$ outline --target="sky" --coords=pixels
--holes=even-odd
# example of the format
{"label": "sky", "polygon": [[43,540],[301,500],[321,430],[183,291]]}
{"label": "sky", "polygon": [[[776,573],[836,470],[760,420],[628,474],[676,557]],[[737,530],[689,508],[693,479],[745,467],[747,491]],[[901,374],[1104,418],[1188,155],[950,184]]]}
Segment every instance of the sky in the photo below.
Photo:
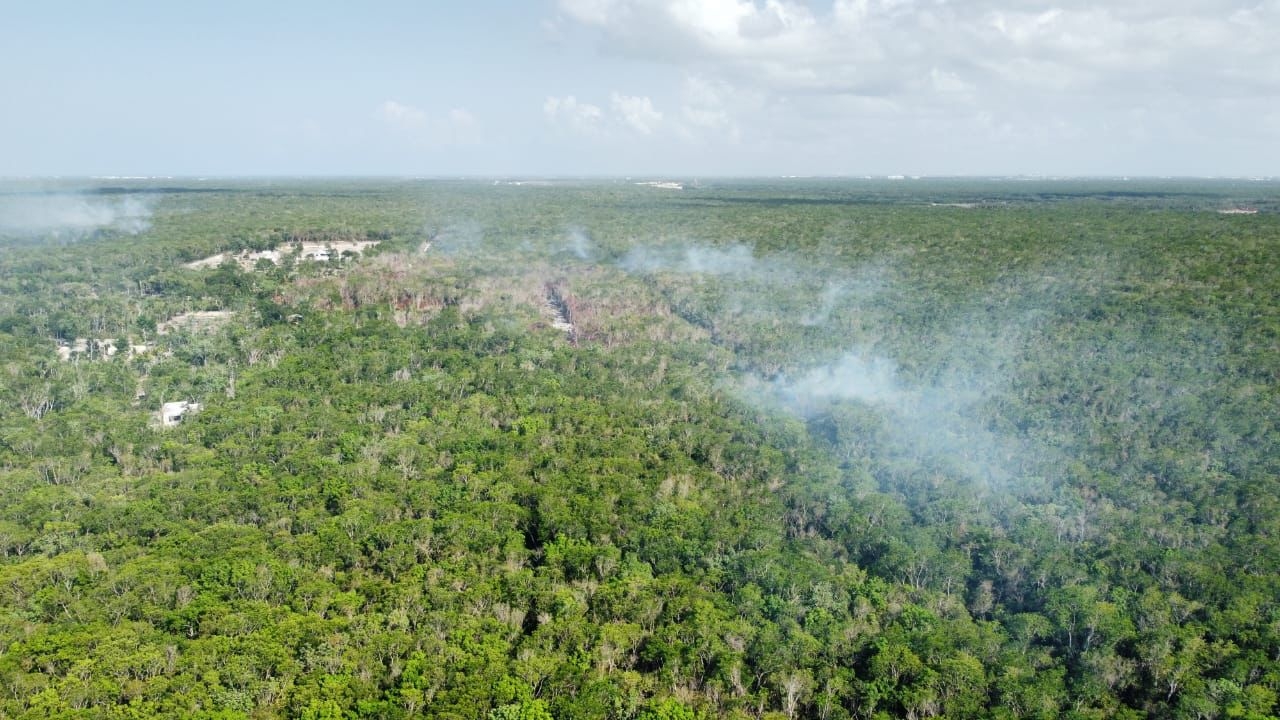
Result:
{"label": "sky", "polygon": [[0,176],[169,175],[182,176],[307,175],[481,176],[984,175],[1280,176],[1280,0],[580,0],[347,2],[0,0]]}

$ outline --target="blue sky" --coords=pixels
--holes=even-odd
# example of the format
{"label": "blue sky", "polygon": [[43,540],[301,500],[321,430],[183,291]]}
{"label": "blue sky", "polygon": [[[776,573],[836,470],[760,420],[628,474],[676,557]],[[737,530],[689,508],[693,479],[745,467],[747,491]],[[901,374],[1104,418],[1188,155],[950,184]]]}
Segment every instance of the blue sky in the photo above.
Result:
{"label": "blue sky", "polygon": [[1280,175],[1280,0],[1060,0],[530,0],[526,2],[77,2],[0,0],[0,175],[612,175],[949,174]]}

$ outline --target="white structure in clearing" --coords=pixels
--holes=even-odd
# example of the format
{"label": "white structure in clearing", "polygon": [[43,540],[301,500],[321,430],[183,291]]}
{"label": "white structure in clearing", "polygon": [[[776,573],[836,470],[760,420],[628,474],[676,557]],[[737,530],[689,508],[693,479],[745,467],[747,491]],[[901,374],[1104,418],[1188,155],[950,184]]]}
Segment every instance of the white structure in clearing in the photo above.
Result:
{"label": "white structure in clearing", "polygon": [[187,414],[197,412],[202,408],[201,404],[185,401],[170,402],[163,403],[159,415],[160,422],[163,427],[172,427],[180,424]]}
{"label": "white structure in clearing", "polygon": [[238,253],[224,252],[199,260],[184,264],[184,267],[191,269],[207,269],[219,267],[223,263],[229,260],[234,261],[242,270],[247,272],[255,269],[259,261],[265,259],[276,265],[280,265],[286,255],[295,255],[300,261],[327,262],[335,258],[342,259],[345,254],[360,255],[367,249],[380,244],[380,240],[336,240],[327,242],[305,241],[285,244],[276,249],[258,251],[244,250]]}
{"label": "white structure in clearing", "polygon": [[60,359],[65,362],[72,360],[75,356],[83,355],[102,360],[110,359],[118,353],[117,338],[75,338],[73,342],[59,341],[56,351]]}
{"label": "white structure in clearing", "polygon": [[116,357],[122,349],[126,351],[124,356],[132,358],[149,353],[155,349],[154,345],[146,343],[140,344],[133,344],[128,340],[121,344],[114,338],[76,338],[71,342],[61,340],[57,341],[56,351],[60,360],[67,362],[84,357],[90,359],[105,361]]}

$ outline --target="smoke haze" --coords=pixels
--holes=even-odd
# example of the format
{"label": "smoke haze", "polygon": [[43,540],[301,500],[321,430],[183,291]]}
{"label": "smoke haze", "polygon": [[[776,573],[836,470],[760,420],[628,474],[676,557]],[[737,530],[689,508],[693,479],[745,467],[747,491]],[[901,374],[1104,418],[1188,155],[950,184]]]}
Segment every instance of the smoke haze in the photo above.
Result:
{"label": "smoke haze", "polygon": [[639,246],[631,248],[618,262],[618,266],[626,272],[636,274],[649,274],[662,272],[741,276],[754,274],[757,270],[757,261],[750,247],[739,244],[724,248],[692,245],[680,248]]}
{"label": "smoke haze", "polygon": [[569,229],[567,236],[567,242],[566,249],[575,256],[578,260],[589,260],[593,258],[594,254],[594,248],[591,240],[583,229],[574,227]]}
{"label": "smoke haze", "polygon": [[64,193],[0,196],[0,232],[12,235],[46,235],[80,237],[101,229],[108,229],[129,234],[138,234],[149,229],[152,212],[151,201],[133,196],[113,198]]}
{"label": "smoke haze", "polygon": [[449,255],[466,254],[476,250],[482,246],[484,239],[484,229],[478,222],[470,221],[452,224],[436,232],[430,243],[434,251]]}

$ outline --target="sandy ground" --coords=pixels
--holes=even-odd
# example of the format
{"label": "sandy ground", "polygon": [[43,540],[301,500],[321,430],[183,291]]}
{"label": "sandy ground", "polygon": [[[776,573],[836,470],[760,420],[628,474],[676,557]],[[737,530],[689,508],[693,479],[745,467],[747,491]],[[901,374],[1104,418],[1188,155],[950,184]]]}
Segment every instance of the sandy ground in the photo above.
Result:
{"label": "sandy ground", "polygon": [[193,332],[208,332],[213,330],[228,321],[235,314],[231,311],[197,311],[180,314],[158,325],[156,330],[157,334],[162,335],[181,330],[189,330]]}
{"label": "sandy ground", "polygon": [[184,267],[191,269],[203,269],[216,268],[229,259],[233,260],[243,271],[250,271],[255,268],[259,260],[266,259],[278,265],[285,255],[296,253],[300,259],[307,260],[324,259],[326,255],[339,258],[347,251],[358,255],[368,248],[377,245],[379,241],[370,241],[347,241],[291,243],[276,249],[261,251],[242,251],[238,253],[220,253],[185,264]]}

